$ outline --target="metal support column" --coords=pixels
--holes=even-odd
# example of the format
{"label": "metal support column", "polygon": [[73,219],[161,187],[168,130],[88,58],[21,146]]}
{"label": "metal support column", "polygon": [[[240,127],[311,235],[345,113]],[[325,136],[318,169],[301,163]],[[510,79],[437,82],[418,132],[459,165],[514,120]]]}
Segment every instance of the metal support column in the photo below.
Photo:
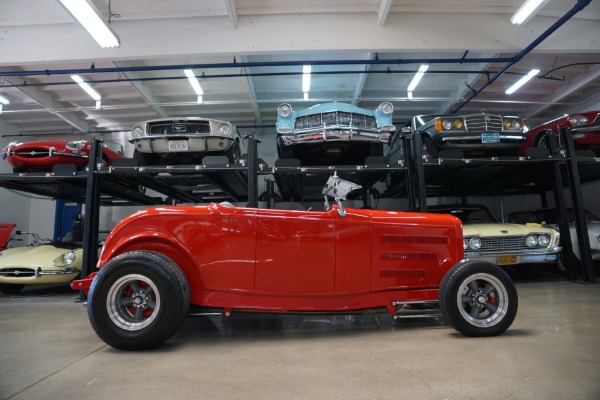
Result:
{"label": "metal support column", "polygon": [[578,240],[578,244],[582,267],[583,277],[583,282],[595,282],[596,280],[594,267],[592,262],[590,245],[582,194],[581,190],[579,173],[572,135],[570,128],[560,128],[560,134],[566,147],[567,157],[567,170],[570,182],[569,186],[573,205],[573,209],[576,223],[576,229]]}
{"label": "metal support column", "polygon": [[259,141],[252,135],[247,136],[248,144],[247,142],[248,148],[248,201],[247,206],[253,208],[258,208],[258,170],[257,149],[257,145]]}
{"label": "metal support column", "polygon": [[[84,231],[83,238],[82,270],[81,274],[82,278],[87,277],[95,268],[97,262],[98,250],[99,211],[100,203],[100,186],[99,177],[95,174],[96,166],[96,161],[99,157],[101,149],[101,141],[92,138],[89,158],[87,176],[87,181],[85,201]],[[80,290],[80,300],[85,300],[86,297],[84,292]]]}

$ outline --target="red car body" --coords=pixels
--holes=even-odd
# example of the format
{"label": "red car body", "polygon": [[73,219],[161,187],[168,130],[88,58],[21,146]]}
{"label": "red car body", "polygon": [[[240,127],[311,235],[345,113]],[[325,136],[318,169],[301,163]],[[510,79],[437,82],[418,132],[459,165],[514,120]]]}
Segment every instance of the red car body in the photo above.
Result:
{"label": "red car body", "polygon": [[562,143],[562,139],[560,136],[560,129],[567,127],[571,128],[573,140],[576,149],[590,149],[596,152],[600,151],[600,111],[590,111],[566,115],[548,122],[547,122],[528,131],[528,139],[519,146],[520,153],[525,155],[525,149],[532,147],[548,147],[549,140],[553,140],[559,147]]}
{"label": "red car body", "polygon": [[[178,206],[149,208],[127,217],[116,226],[106,240],[98,262],[99,272],[72,283],[74,289],[89,289],[88,312],[93,327],[103,340],[114,347],[124,349],[142,349],[155,347],[169,338],[182,323],[190,304],[219,309],[227,316],[235,311],[288,312],[343,312],[384,307],[393,316],[404,303],[438,302],[440,282],[464,258],[461,220],[449,215],[354,209],[342,209],[336,204],[326,212],[247,208],[213,203],[207,206]],[[506,290],[499,293],[490,288],[485,295],[493,314],[487,318],[495,330],[507,321],[496,321],[494,315],[511,321],[517,308],[506,310]],[[450,307],[457,308],[458,289],[451,295]],[[510,307],[516,307],[516,293]]]}
{"label": "red car body", "polygon": [[[61,139],[48,139],[39,141],[25,142],[20,143],[14,142],[9,143],[2,151],[2,158],[6,160],[13,168],[13,172],[44,171],[50,171],[54,165],[61,164],[74,164],[78,170],[82,168],[88,164],[91,141],[69,141]],[[103,144],[102,147],[102,160],[110,166],[115,159],[124,158],[123,154],[113,150]]]}

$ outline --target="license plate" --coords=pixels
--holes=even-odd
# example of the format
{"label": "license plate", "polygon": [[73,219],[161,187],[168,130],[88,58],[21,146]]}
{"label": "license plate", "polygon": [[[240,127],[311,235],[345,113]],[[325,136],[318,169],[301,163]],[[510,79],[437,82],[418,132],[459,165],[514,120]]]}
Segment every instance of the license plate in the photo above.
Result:
{"label": "license plate", "polygon": [[499,143],[500,141],[500,137],[499,133],[482,133],[481,136],[482,143]]}
{"label": "license plate", "polygon": [[499,256],[497,260],[497,264],[500,265],[510,265],[517,264],[518,262],[518,256]]}
{"label": "license plate", "polygon": [[188,141],[186,140],[170,140],[172,141],[168,141],[168,150],[171,151],[188,151]]}

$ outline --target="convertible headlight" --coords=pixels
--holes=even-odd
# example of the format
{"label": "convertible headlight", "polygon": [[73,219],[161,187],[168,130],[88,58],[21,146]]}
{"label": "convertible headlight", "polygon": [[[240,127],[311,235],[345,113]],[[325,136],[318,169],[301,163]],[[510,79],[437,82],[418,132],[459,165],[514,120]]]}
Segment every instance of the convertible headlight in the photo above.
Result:
{"label": "convertible headlight", "polygon": [[389,102],[382,102],[379,106],[380,111],[384,114],[387,115],[392,114],[394,110],[393,104]]}
{"label": "convertible headlight", "polygon": [[574,126],[579,126],[588,124],[588,118],[584,115],[574,115],[569,117],[569,122]]}
{"label": "convertible headlight", "polygon": [[231,133],[231,127],[228,125],[221,125],[219,129],[219,131],[220,135],[227,136],[229,136]]}
{"label": "convertible headlight", "polygon": [[[464,123],[462,119],[445,119],[438,122],[440,123],[443,130],[449,130],[451,129],[460,130],[464,128]],[[438,124],[437,120],[435,124]]]}
{"label": "convertible headlight", "polygon": [[538,242],[539,246],[542,247],[546,247],[549,245],[550,241],[550,236],[545,234],[540,236],[539,235]]}
{"label": "convertible headlight", "polygon": [[284,103],[285,104],[281,104],[278,108],[278,115],[280,115],[282,117],[288,117],[290,116],[292,112],[292,108],[290,104]]}
{"label": "convertible headlight", "polygon": [[533,235],[528,235],[525,240],[525,243],[527,247],[532,248],[537,246],[538,244],[538,240],[537,236]]}
{"label": "convertible headlight", "polygon": [[469,250],[474,251],[479,250],[481,246],[481,242],[480,238],[476,237],[471,237],[473,238],[464,238],[463,243],[463,249],[465,250]]}
{"label": "convertible headlight", "polygon": [[76,258],[76,254],[72,251],[68,251],[60,256],[53,260],[53,265],[58,267],[61,266],[66,266],[70,265],[74,262]]}
{"label": "convertible headlight", "polygon": [[132,136],[135,137],[139,137],[143,136],[144,132],[143,128],[138,126],[137,126],[132,129]]}
{"label": "convertible headlight", "polygon": [[81,150],[85,147],[86,143],[85,141],[81,140],[77,141],[72,141],[66,144],[66,148],[75,152],[77,152]]}

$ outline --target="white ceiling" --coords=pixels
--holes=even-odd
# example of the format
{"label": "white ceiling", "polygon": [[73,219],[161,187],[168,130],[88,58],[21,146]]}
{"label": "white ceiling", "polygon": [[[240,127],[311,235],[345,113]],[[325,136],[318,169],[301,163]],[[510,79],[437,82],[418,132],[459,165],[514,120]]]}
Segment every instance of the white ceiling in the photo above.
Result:
{"label": "white ceiling", "polygon": [[[600,108],[600,1],[594,1],[563,24],[517,63],[495,79],[516,57],[577,4],[577,0],[550,0],[540,13],[521,28],[510,24],[510,18],[524,0],[277,0],[111,0],[95,0],[96,7],[107,17],[110,3],[111,25],[121,40],[120,48],[101,49],[57,0],[0,0],[0,94],[10,100],[0,115],[0,133],[4,135],[40,133],[125,130],[138,121],[161,117],[205,116],[227,120],[259,134],[273,135],[277,105],[288,101],[296,109],[335,100],[372,108],[385,99],[395,104],[395,121],[400,123],[417,114],[463,112],[487,111],[526,117],[530,126],[566,113]],[[69,78],[75,69],[103,96],[101,109],[95,109],[94,101]],[[181,69],[192,64],[205,92],[203,104],[199,104]],[[503,94],[507,87],[535,66],[545,78],[535,78],[512,96]],[[406,88],[423,60],[430,60],[430,68],[409,101]],[[303,64],[313,63],[313,75],[309,101],[302,101],[301,74]],[[465,104],[466,100],[476,91],[481,93]]]}

